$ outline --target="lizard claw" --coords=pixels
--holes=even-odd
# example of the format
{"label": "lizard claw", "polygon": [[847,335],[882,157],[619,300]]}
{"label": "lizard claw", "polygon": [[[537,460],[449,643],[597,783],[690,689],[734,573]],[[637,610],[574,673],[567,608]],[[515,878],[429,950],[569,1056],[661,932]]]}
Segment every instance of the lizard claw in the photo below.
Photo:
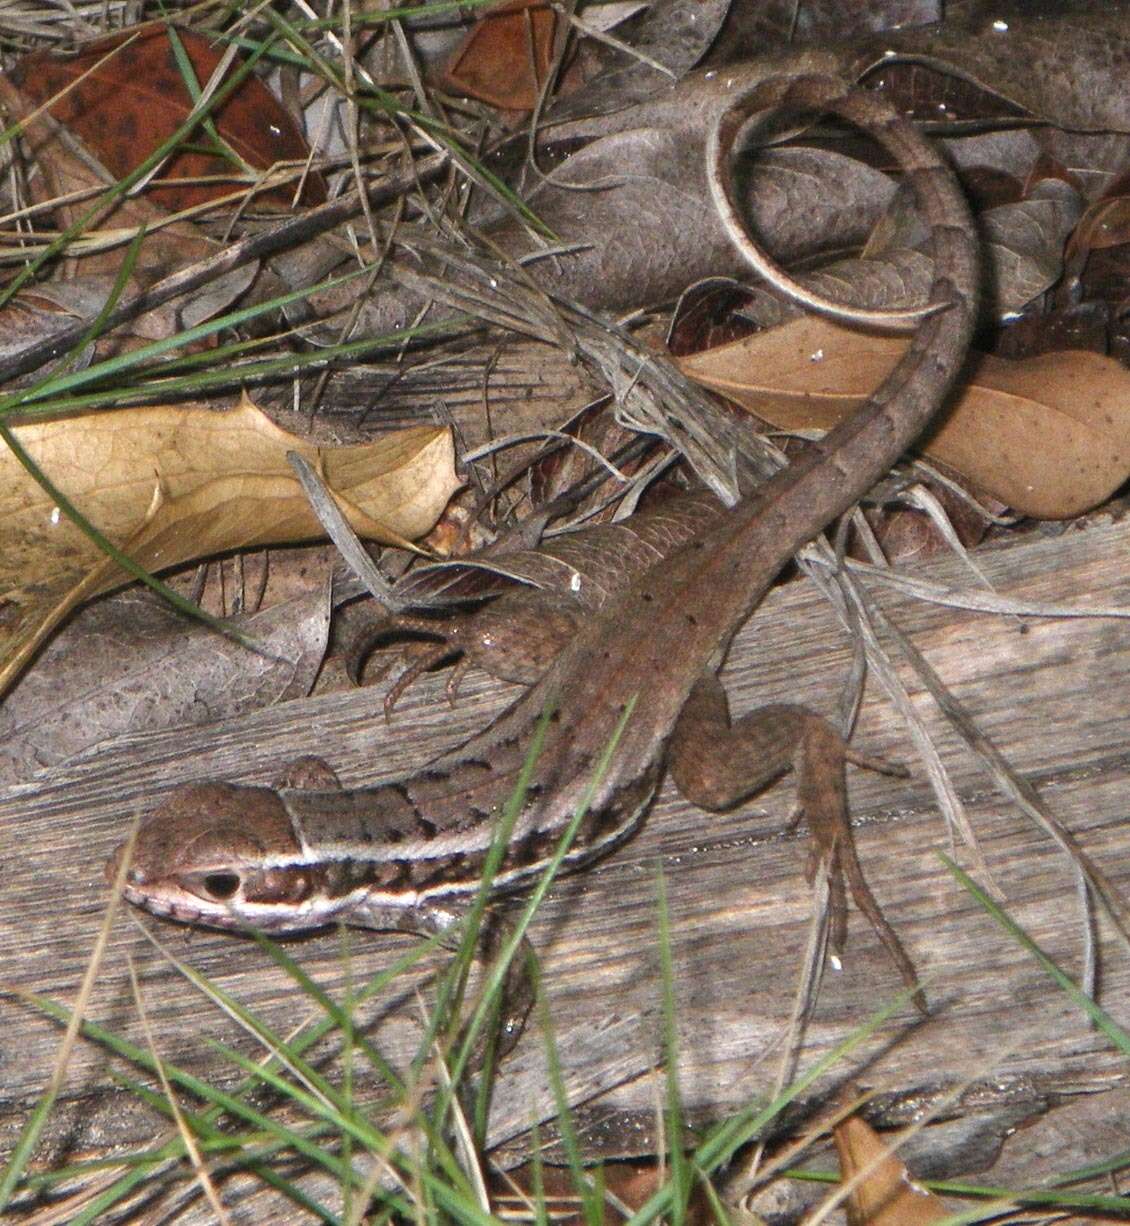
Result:
{"label": "lizard claw", "polygon": [[384,711],[386,720],[390,719],[393,709],[410,686],[424,673],[452,654],[452,647],[446,642],[430,645],[419,653],[405,669],[390,688],[384,700]]}

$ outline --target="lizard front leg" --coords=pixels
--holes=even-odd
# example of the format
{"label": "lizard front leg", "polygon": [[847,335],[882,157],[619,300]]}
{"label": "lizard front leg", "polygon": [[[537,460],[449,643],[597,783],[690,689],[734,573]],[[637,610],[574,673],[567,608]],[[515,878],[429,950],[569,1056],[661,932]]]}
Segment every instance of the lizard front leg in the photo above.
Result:
{"label": "lizard front leg", "polygon": [[811,882],[821,859],[828,863],[832,947],[841,953],[846,939],[846,883],[858,908],[866,916],[907,984],[916,988],[915,1003],[925,1013],[925,1003],[912,962],[870,890],[857,857],[848,814],[845,762],[890,772],[892,767],[853,752],[828,720],[803,706],[788,704],[766,705],[731,722],[726,692],[716,676],[708,674],[695,684],[674,728],[668,751],[669,768],[681,795],[708,811],[725,810],[756,793],[792,768],[797,776],[796,819],[806,819],[814,842],[806,874]]}

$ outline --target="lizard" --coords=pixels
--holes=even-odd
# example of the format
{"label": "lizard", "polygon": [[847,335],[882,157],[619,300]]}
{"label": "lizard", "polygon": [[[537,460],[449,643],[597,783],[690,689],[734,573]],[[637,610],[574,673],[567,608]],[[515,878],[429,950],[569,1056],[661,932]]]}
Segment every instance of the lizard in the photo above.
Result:
{"label": "lizard", "polygon": [[[977,246],[966,204],[952,173],[914,127],[883,100],[826,75],[770,78],[736,92],[714,126],[708,150],[708,179],[722,218],[751,265],[772,268],[745,234],[736,202],[729,155],[751,115],[773,109],[833,114],[865,130],[897,158],[930,228],[935,272],[928,303],[903,358],[861,408],[731,509],[719,508],[578,625],[541,677],[488,727],[409,778],[351,791],[319,770],[270,789],[215,782],[183,785],[141,826],[123,882],[126,899],[160,915],[207,926],[289,932],[336,922],[425,933],[445,932],[476,891],[497,816],[515,788],[532,735],[544,716],[544,739],[494,885],[498,891],[518,888],[541,870],[586,794],[588,807],[564,863],[575,868],[618,845],[638,827],[667,767],[683,795],[709,811],[730,808],[793,766],[798,774],[798,801],[835,882],[842,871],[905,978],[914,982],[913,966],[865,888],[852,846],[844,783],[845,745],[827,722],[800,707],[777,704],[732,720],[716,671],[735,633],[794,554],[863,496],[928,425],[960,372],[975,323],[978,283]],[[843,882],[833,892],[833,939],[843,945]],[[620,735],[595,785],[593,772],[619,728]],[[125,844],[107,867],[116,872]]]}

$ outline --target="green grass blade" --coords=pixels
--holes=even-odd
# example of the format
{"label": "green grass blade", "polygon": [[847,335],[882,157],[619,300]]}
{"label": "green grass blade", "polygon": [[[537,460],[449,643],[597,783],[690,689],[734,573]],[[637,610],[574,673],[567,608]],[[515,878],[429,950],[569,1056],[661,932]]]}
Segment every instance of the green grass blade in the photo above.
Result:
{"label": "green grass blade", "polygon": [[604,1218],[602,1198],[595,1181],[586,1168],[578,1134],[571,1113],[556,1041],[555,1029],[539,979],[536,984],[536,999],[535,1008],[544,1045],[549,1081],[555,1104],[559,1139],[564,1152],[573,1187],[581,1203],[581,1213],[587,1226],[600,1226]]}
{"label": "green grass blade", "polygon": [[[32,388],[18,390],[0,399],[0,416],[18,413],[22,416],[48,394],[57,398],[67,392],[116,378],[172,351],[208,338],[218,332],[240,327],[264,314],[284,308],[315,293],[333,289],[371,273],[369,268],[355,268],[346,273],[331,277],[314,286],[289,291],[253,305],[230,311],[223,315],[91,365],[84,370],[50,376]],[[384,339],[388,347],[403,345],[405,333],[389,333]]]}
{"label": "green grass blade", "polygon": [[[166,29],[167,36],[176,65],[194,108],[200,106],[203,92],[183,42],[175,26],[169,24]],[[212,141],[207,152],[231,162],[241,173],[254,177],[258,174],[257,170],[245,161],[238,153],[220,134],[211,115],[205,114],[200,126]]]}
{"label": "green grass blade", "polygon": [[[179,1137],[174,1137],[155,1154],[149,1169],[130,1172],[104,1193],[97,1202],[99,1212],[123,1198],[135,1186],[149,1177],[152,1170],[170,1162],[179,1160],[183,1155],[183,1148]],[[411,951],[389,967],[373,976],[356,996],[356,1004],[360,1005],[380,992],[404,970],[408,969],[428,951],[426,947]],[[317,1043],[339,1024],[338,1019],[330,1016],[315,1024],[307,1030],[289,1041],[289,1049],[300,1054]],[[275,1140],[238,1164],[254,1166],[281,1148],[286,1148],[286,1141]],[[200,1114],[200,1120],[210,1125],[223,1114],[224,1108],[214,1104]],[[237,1098],[249,1092],[259,1084],[258,1079],[247,1078],[230,1093]],[[96,1220],[96,1216],[84,1220]]]}
{"label": "green grass blade", "polygon": [[[550,703],[539,717],[513,791],[506,803],[492,836],[479,884],[464,924],[463,936],[457,959],[460,965],[458,986],[465,982],[466,974],[478,943],[479,934],[495,878],[507,852],[514,827],[524,807],[530,780],[543,746],[554,708]],[[501,992],[509,962],[518,948],[518,941],[514,940],[508,956],[505,948],[501,951],[483,988],[481,1004],[467,1026],[462,1047],[452,1067],[452,1083],[458,1084],[467,1068],[476,1042],[488,1018],[492,1004]],[[444,1001],[444,1007],[458,1009],[462,994],[461,990],[453,992],[453,1001]]]}
{"label": "green grass blade", "polygon": [[[692,1163],[708,1175],[729,1160],[735,1152],[755,1136],[786,1107],[879,1029],[885,1021],[911,1001],[918,988],[906,988],[797,1078],[768,1104],[739,1113],[715,1128],[692,1155]],[[650,1197],[628,1221],[628,1226],[643,1226],[670,1211],[675,1191],[670,1183]]]}
{"label": "green grass blade", "polygon": [[[171,1063],[165,1063],[164,1068],[169,1080],[183,1090],[268,1134],[324,1167],[339,1180],[354,1178],[353,1171],[339,1162],[322,1148],[309,1142],[303,1135],[278,1123],[233,1095],[217,1088]],[[156,1074],[156,1062],[147,1050],[124,1039],[96,1023],[84,1021],[80,1030],[83,1035],[146,1071]],[[34,993],[23,993],[23,997],[53,1019],[65,1024],[69,1020],[70,1010],[58,1003]],[[256,1066],[259,1075],[264,1071],[262,1066]]]}
{"label": "green grass blade", "polygon": [[187,138],[203,119],[221,107],[252,71],[259,57],[253,52],[213,94],[203,107],[194,107],[176,130],[136,167],[101,194],[72,224],[67,227],[15,276],[0,293],[0,308],[6,305],[18,290],[39,272],[45,264],[65,250],[103,210],[123,198],[129,190],[155,168]]}
{"label": "green grass blade", "polygon": [[[296,960],[277,943],[258,931],[251,930],[251,934],[260,946],[275,963],[289,975],[302,992],[317,1004],[343,1035],[351,1036],[366,1058],[397,1095],[403,1098],[407,1088],[396,1072],[379,1051],[363,1037],[355,1034],[351,1010],[333,1000],[325,990],[313,980]],[[375,978],[382,989],[429,954],[436,944],[435,939],[428,939]],[[362,1003],[359,995],[352,1003],[356,1005]]]}
{"label": "green grass blade", "polygon": [[1124,1056],[1130,1056],[1130,1034],[1116,1023],[1098,1004],[1083,992],[1075,983],[1028,935],[1011,917],[979,887],[973,879],[944,853],[938,853],[940,859],[959,883],[998,924],[1004,931],[1033,956],[1048,974],[1076,1005]]}
{"label": "green grass blade", "polygon": [[[1085,1209],[1097,1213],[1130,1215],[1130,1197],[1068,1192],[1053,1187],[1020,1189],[955,1180],[919,1179],[924,1188],[938,1195],[981,1199],[1027,1206],[1045,1206],[1051,1209]],[[841,1173],[834,1171],[819,1171],[798,1168],[782,1171],[785,1176],[799,1181],[835,1185],[841,1181]],[[1000,1209],[980,1207],[947,1218],[946,1223],[975,1221],[1000,1215]]]}

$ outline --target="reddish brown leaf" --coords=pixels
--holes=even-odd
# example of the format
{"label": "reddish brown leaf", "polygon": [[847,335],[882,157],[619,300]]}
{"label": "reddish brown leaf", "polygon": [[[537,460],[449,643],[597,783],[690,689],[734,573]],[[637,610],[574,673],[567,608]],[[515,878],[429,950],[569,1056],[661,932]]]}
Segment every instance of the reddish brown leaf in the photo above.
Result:
{"label": "reddish brown leaf", "polygon": [[[88,237],[107,226],[125,233],[143,225],[148,229],[134,272],[131,289],[148,284],[176,268],[215,254],[219,247],[190,220],[169,221],[167,212],[145,195],[129,196],[101,209],[94,219],[85,219],[91,199],[105,191],[111,181],[110,172],[48,114],[39,110],[32,99],[17,87],[10,77],[0,75],[0,103],[9,119],[21,123],[21,140],[29,160],[38,171],[28,179],[28,196],[37,203],[51,203],[54,224],[62,230],[82,220]],[[62,264],[59,279],[117,277],[122,261],[120,242],[104,246],[96,240],[88,250]]]}
{"label": "reddish brown leaf", "polygon": [[445,76],[447,85],[455,91],[504,109],[529,110],[535,105],[539,90],[549,71],[556,21],[553,10],[536,0],[507,0],[485,13],[477,20],[451,58]]}
{"label": "reddish brown leaf", "polygon": [[718,276],[701,280],[688,287],[680,297],[673,313],[667,336],[667,349],[677,357],[692,355],[742,338],[757,330],[753,320],[740,314],[749,303],[752,294],[747,286],[731,278]]}
{"label": "reddish brown leaf", "polygon": [[[194,105],[163,23],[148,23],[84,45],[75,55],[63,56],[40,51],[24,56],[8,74],[24,94],[40,106],[88,72],[87,76],[49,107],[50,114],[76,137],[118,178],[130,172],[173,133]],[[310,151],[290,116],[266,86],[252,73],[211,116],[217,131],[246,164],[263,171],[279,161],[303,161]],[[208,176],[224,176],[222,183],[177,182],[148,188],[149,199],[173,212],[232,192],[232,177],[239,169],[222,156],[196,147],[183,149],[160,169],[161,181],[193,180]],[[189,30],[176,30],[201,88],[207,83],[222,56],[225,47]],[[325,182],[316,173],[307,179],[301,200],[308,205],[320,203],[326,199]],[[256,203],[286,208],[290,205],[291,191],[281,188],[257,194]],[[206,146],[211,140],[202,128],[191,136],[195,146]],[[91,68],[116,48],[121,48],[95,70]]]}

